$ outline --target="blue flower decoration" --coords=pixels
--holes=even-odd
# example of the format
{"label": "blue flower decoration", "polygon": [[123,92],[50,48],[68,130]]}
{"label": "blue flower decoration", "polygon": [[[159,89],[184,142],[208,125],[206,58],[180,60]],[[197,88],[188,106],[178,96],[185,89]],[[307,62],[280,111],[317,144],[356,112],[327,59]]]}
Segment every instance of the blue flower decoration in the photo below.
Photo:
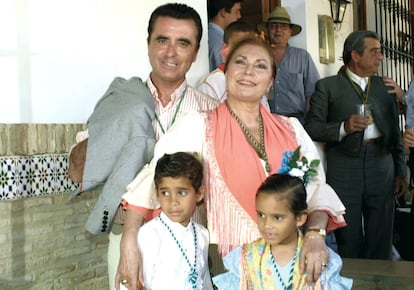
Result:
{"label": "blue flower decoration", "polygon": [[316,159],[309,162],[306,157],[300,157],[300,147],[299,145],[295,151],[285,151],[283,154],[281,167],[279,168],[278,173],[283,174],[287,174],[301,178],[306,187],[309,182],[311,177],[317,176],[318,173],[316,169],[320,165],[320,160]]}

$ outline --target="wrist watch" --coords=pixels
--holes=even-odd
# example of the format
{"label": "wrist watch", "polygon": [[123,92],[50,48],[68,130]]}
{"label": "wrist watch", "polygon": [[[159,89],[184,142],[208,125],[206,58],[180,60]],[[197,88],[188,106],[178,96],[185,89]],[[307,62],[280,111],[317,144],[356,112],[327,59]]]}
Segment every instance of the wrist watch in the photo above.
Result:
{"label": "wrist watch", "polygon": [[320,228],[309,228],[305,231],[308,232],[315,232],[322,236],[322,237],[326,237],[326,229]]}

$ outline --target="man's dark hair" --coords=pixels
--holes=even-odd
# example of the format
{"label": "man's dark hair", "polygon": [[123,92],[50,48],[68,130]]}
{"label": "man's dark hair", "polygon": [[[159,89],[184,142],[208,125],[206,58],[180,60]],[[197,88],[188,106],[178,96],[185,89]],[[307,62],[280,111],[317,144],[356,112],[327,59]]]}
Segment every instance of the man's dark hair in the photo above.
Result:
{"label": "man's dark hair", "polygon": [[196,10],[189,6],[185,4],[173,3],[167,3],[156,8],[152,13],[149,20],[148,27],[147,31],[148,31],[147,43],[151,42],[150,41],[151,35],[153,31],[154,24],[158,17],[169,17],[180,20],[193,20],[196,26],[197,30],[197,34],[196,39],[197,40],[196,47],[197,52],[200,46],[200,42],[202,37],[203,30],[200,16]]}
{"label": "man's dark hair", "polygon": [[157,189],[162,178],[167,177],[177,178],[178,177],[185,177],[190,180],[192,185],[196,192],[198,192],[202,184],[203,180],[203,166],[199,160],[193,154],[182,152],[178,152],[173,154],[166,154],[158,160],[155,170],[154,182]]}
{"label": "man's dark hair", "polygon": [[223,42],[227,44],[228,44],[233,34],[234,33],[238,32],[249,33],[256,33],[256,31],[251,25],[246,22],[238,20],[231,23],[224,29],[224,33]]}
{"label": "man's dark hair", "polygon": [[352,51],[356,51],[358,54],[362,55],[365,49],[365,41],[364,43],[365,38],[371,38],[375,39],[380,40],[378,36],[375,32],[366,30],[361,30],[359,31],[355,31],[349,34],[344,43],[343,52],[342,56],[344,64],[346,65],[350,62],[352,58],[351,53]]}
{"label": "man's dark hair", "polygon": [[213,18],[217,15],[220,10],[224,8],[226,12],[230,12],[232,8],[236,3],[240,3],[244,1],[242,0],[208,0],[207,2],[208,18],[209,20]]}

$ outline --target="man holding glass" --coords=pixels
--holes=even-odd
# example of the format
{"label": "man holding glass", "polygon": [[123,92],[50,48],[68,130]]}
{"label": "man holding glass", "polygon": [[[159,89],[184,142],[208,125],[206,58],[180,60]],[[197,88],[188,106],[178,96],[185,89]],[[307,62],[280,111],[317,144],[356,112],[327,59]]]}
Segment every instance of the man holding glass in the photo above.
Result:
{"label": "man holding glass", "polygon": [[399,112],[395,96],[391,94],[387,87],[389,84],[376,74],[383,57],[381,46],[378,36],[373,31],[357,31],[351,33],[345,41],[343,51],[344,66],[337,75],[325,78],[317,82],[314,93],[311,98],[310,109],[306,119],[305,126],[310,136],[316,141],[326,142],[327,181],[335,190],[346,207],[345,219],[348,226],[335,231],[339,254],[344,258],[391,259],[394,212],[394,198],[407,192],[405,155],[398,120]]}

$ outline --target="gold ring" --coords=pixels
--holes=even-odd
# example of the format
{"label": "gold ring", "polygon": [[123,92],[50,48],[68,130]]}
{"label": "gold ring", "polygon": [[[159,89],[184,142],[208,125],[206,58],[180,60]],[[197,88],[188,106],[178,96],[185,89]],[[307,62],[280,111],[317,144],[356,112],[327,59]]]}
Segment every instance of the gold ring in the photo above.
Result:
{"label": "gold ring", "polygon": [[327,264],[326,263],[322,263],[321,266],[325,268],[326,266],[327,268]]}
{"label": "gold ring", "polygon": [[125,279],[121,280],[121,282],[122,285],[127,285],[128,283],[129,282]]}

